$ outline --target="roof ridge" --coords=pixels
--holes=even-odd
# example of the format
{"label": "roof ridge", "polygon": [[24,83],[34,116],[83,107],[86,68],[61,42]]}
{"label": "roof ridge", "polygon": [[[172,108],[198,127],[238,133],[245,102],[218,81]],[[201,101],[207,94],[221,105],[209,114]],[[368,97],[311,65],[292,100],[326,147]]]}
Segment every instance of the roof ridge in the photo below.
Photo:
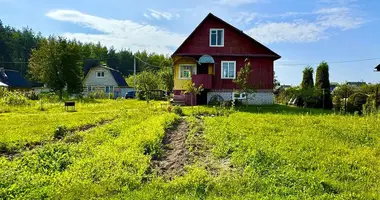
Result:
{"label": "roof ridge", "polygon": [[250,39],[254,42],[261,46],[275,56],[279,58],[281,58],[281,56],[266,46],[256,40],[252,37],[247,34],[243,31],[239,29],[227,22],[210,12],[196,27],[181,44],[175,51],[172,55],[173,57],[177,52],[185,43],[195,32],[206,20],[207,18],[212,17],[213,17],[221,22],[225,24],[234,30],[240,33],[244,36],[249,38]]}
{"label": "roof ridge", "polygon": [[109,67],[108,66],[103,64],[104,65],[101,65],[99,66],[110,70],[116,71],[121,73],[119,70]]}

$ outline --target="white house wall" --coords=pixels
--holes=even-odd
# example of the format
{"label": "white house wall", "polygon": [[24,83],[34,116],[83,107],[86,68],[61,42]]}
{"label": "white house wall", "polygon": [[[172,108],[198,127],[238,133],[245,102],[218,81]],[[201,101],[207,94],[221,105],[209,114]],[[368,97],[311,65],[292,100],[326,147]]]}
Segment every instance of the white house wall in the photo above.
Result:
{"label": "white house wall", "polygon": [[[87,75],[83,83],[84,86],[112,86],[116,87],[118,86],[110,71],[110,70],[100,67],[95,67],[91,69]],[[103,71],[104,73],[104,77],[97,77],[97,72],[99,71]]]}
{"label": "white house wall", "polygon": [[[249,95],[249,102],[247,102],[251,105],[270,105],[274,103],[274,96],[273,92],[259,92]],[[214,95],[219,95],[225,100],[223,101],[228,101],[232,100],[232,97],[233,93],[231,92],[208,92],[207,95],[207,102],[209,102]]]}

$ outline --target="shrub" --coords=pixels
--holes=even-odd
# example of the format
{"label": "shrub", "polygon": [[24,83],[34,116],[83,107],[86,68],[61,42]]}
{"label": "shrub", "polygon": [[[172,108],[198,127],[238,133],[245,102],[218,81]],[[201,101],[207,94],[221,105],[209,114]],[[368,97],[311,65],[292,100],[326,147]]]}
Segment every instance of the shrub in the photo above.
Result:
{"label": "shrub", "polygon": [[18,92],[10,92],[4,91],[6,92],[1,95],[5,95],[2,98],[3,102],[8,105],[15,106],[25,105],[29,105],[29,103],[27,99],[22,93]]}
{"label": "shrub", "polygon": [[341,100],[340,96],[334,96],[333,99],[333,107],[335,111],[340,111],[342,107],[342,98]]}
{"label": "shrub", "polygon": [[0,90],[0,98],[1,98],[5,97],[8,92],[7,89],[1,87]]}
{"label": "shrub", "polygon": [[38,95],[33,92],[27,94],[27,98],[30,100],[39,100],[39,95]]}
{"label": "shrub", "polygon": [[183,114],[183,112],[182,108],[181,108],[178,106],[174,106],[173,111],[174,113],[180,116],[184,115]]}
{"label": "shrub", "polygon": [[61,138],[65,137],[68,132],[68,128],[66,126],[62,125],[61,125],[57,127],[54,133],[54,139],[63,139]]}
{"label": "shrub", "polygon": [[353,112],[358,111],[360,114],[362,111],[363,106],[366,102],[368,97],[366,94],[359,92],[357,92],[348,98],[347,107],[347,111],[349,112]]}
{"label": "shrub", "polygon": [[59,96],[54,93],[55,92],[51,92],[47,93],[41,93],[40,95],[40,99],[42,99],[45,101],[43,102],[55,103],[60,101]]}
{"label": "shrub", "polygon": [[88,94],[88,98],[91,99],[107,99],[109,98],[108,94],[107,96],[103,90],[99,90],[99,91],[92,92]]}
{"label": "shrub", "polygon": [[367,101],[363,106],[363,111],[362,111],[364,115],[368,115],[377,114],[378,112],[379,106],[378,108],[379,102],[376,103],[376,100],[374,95],[372,95],[368,97]]}

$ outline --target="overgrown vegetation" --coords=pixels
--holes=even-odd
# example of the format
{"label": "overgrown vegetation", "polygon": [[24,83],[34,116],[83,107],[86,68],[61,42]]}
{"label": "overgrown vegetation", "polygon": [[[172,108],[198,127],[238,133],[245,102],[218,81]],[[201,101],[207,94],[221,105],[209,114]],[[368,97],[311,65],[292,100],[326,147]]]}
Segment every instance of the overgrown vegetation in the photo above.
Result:
{"label": "overgrown vegetation", "polygon": [[[0,199],[90,199],[94,198],[133,199],[258,199],[266,198],[271,199],[337,199],[378,199],[380,194],[377,189],[380,185],[379,156],[377,151],[379,147],[380,131],[378,116],[365,117],[334,115],[329,110],[300,108],[277,105],[273,106],[250,106],[243,112],[222,107],[176,107],[169,109],[163,108],[156,104],[133,100],[99,100],[94,103],[80,103],[77,108],[78,112],[66,113],[61,106],[51,107],[46,111],[40,111],[34,107],[22,107],[0,115],[0,119],[6,131],[0,138]],[[166,180],[152,168],[152,159],[160,157],[164,151],[163,140],[166,131],[170,130],[181,115],[188,115],[185,120],[189,123],[189,130],[184,151],[189,151],[190,159],[186,163],[180,175]],[[19,154],[8,154],[12,148]],[[108,118],[108,123],[100,123]]]}

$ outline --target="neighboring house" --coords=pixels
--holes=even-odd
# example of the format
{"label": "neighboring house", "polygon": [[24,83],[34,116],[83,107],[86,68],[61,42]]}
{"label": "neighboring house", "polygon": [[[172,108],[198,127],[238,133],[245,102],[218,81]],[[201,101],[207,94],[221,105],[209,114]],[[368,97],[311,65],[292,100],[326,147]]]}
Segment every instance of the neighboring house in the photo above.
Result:
{"label": "neighboring house", "polygon": [[338,85],[339,87],[339,83],[335,82],[330,82],[330,91],[333,91]]}
{"label": "neighboring house", "polygon": [[0,68],[0,81],[2,84],[0,85],[7,85],[6,87],[10,90],[30,90],[31,88],[31,87],[29,83],[21,74],[21,73],[15,70],[9,69]]}
{"label": "neighboring house", "polygon": [[41,83],[33,81],[30,83],[34,94],[38,95],[42,93],[48,93],[52,91],[51,89],[46,86],[46,84]]}
{"label": "neighboring house", "polygon": [[375,70],[378,72],[380,72],[380,64],[374,68],[376,69]]}
{"label": "neighboring house", "polygon": [[184,84],[187,80],[192,80],[198,87],[202,83],[204,90],[196,99],[197,104],[207,104],[214,96],[225,101],[232,100],[234,93],[239,89],[233,81],[236,78],[239,71],[244,65],[246,59],[251,63],[252,69],[250,83],[255,85],[257,91],[249,102],[251,104],[273,104],[274,100],[273,88],[274,74],[274,61],[280,58],[280,56],[238,29],[210,13],[196,28],[174,53],[172,57],[174,64],[174,101],[185,98],[182,93]]}
{"label": "neighboring house", "polygon": [[121,73],[117,70],[110,68],[105,65],[95,66],[88,70],[83,81],[83,93],[87,94],[100,91],[104,91],[105,94],[114,94],[114,98],[120,97],[124,97],[126,93],[132,89],[128,87],[127,83]]}
{"label": "neighboring house", "polygon": [[350,86],[357,87],[362,87],[360,86],[368,84],[365,82],[347,82],[340,84],[336,82],[330,82],[330,90],[332,91],[337,87],[340,85],[344,85],[346,84]]}
{"label": "neighboring house", "polygon": [[362,87],[360,86],[365,85],[368,83],[361,81],[363,82],[348,82],[345,84],[356,87]]}

